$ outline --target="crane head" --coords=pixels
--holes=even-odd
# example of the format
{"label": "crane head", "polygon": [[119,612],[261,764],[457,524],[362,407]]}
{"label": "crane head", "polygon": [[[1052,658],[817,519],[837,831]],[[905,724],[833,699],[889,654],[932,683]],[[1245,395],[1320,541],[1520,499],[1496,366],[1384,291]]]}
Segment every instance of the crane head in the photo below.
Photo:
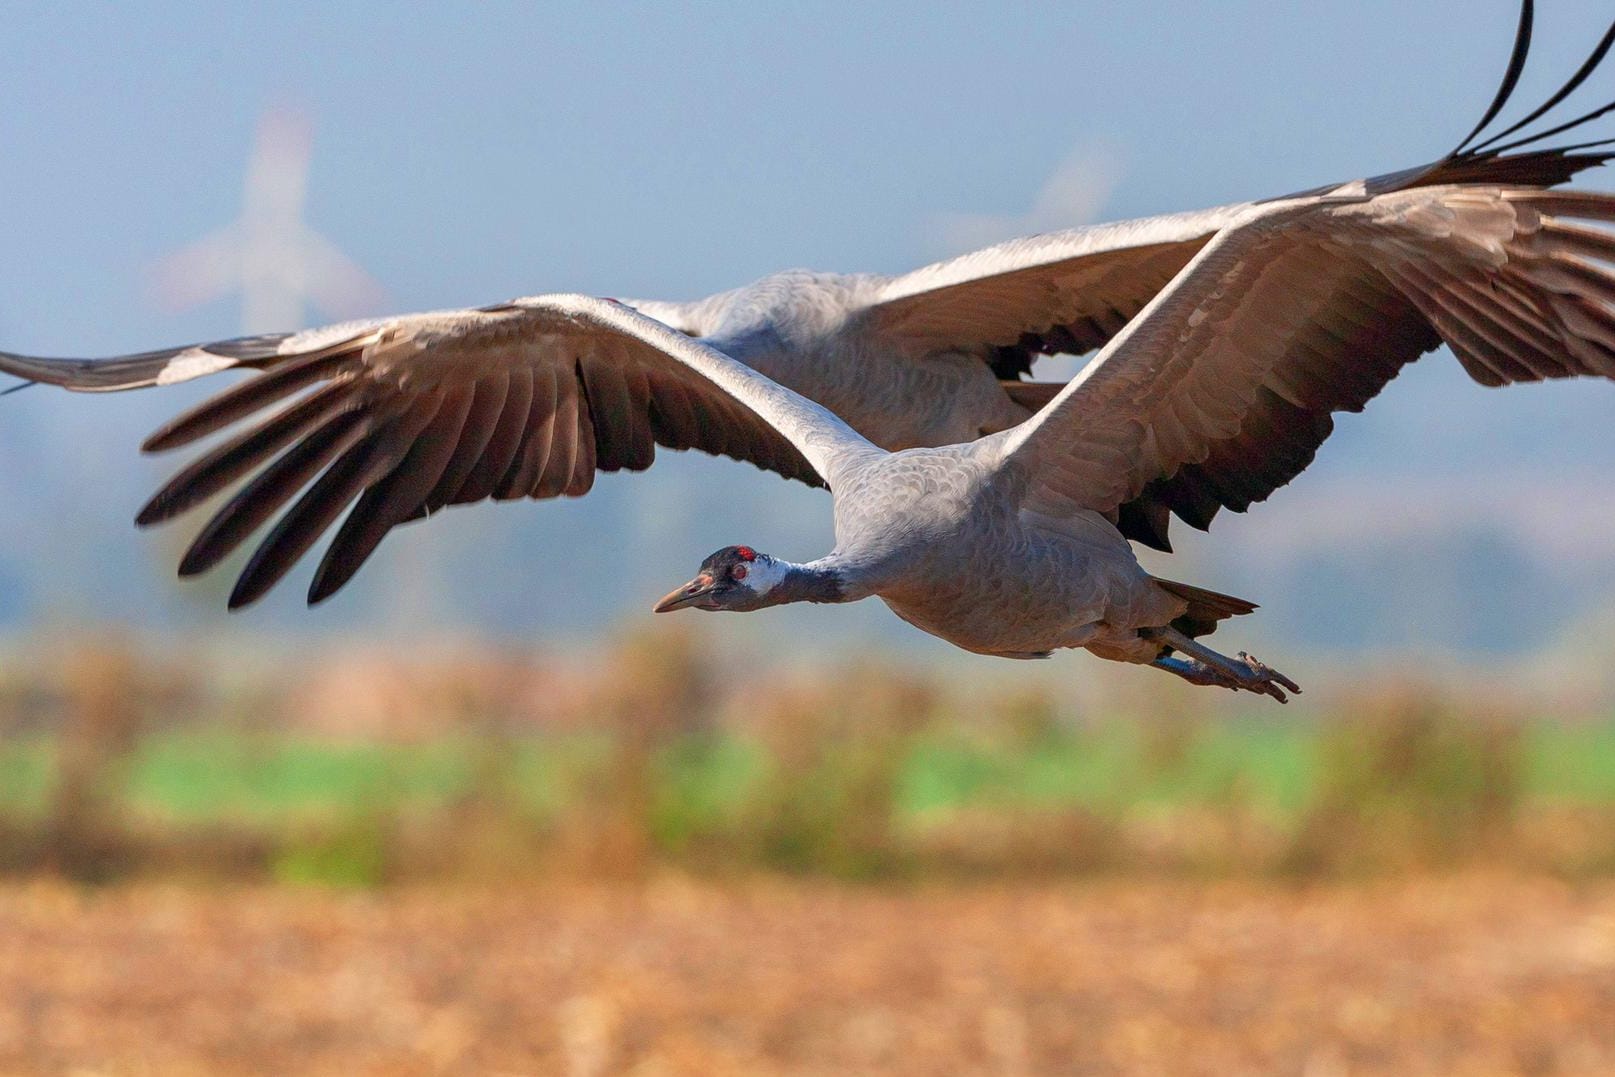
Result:
{"label": "crane head", "polygon": [[785,575],[785,569],[772,558],[747,546],[727,546],[707,557],[692,580],[663,597],[653,609],[659,613],[692,607],[705,610],[750,611],[768,605],[763,596]]}

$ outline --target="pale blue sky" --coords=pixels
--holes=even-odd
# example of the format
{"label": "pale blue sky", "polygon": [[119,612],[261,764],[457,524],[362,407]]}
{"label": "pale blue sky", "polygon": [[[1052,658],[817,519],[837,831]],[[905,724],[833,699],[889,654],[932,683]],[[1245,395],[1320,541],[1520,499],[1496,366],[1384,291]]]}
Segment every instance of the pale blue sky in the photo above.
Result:
{"label": "pale blue sky", "polygon": [[[1508,51],[1517,9],[1512,0],[1369,0],[1348,4],[1145,2],[1121,4],[861,5],[381,4],[9,4],[0,20],[9,46],[0,73],[0,344],[18,351],[96,354],[234,334],[239,313],[228,301],[176,315],[151,304],[143,272],[154,259],[234,218],[255,121],[268,105],[291,105],[315,123],[308,219],[381,281],[395,310],[474,304],[547,289],[676,298],[704,294],[786,266],[894,271],[949,253],[947,219],[961,215],[1022,216],[1070,155],[1099,152],[1115,171],[1100,217],[1132,216],[1267,195],[1429,160],[1461,137],[1490,98]],[[492,535],[485,508],[431,523],[441,538],[393,538],[366,573],[463,542],[554,541],[606,577],[594,588],[539,579],[493,585],[465,600],[481,609],[519,600],[610,616],[635,609],[714,546],[743,538],[805,556],[829,534],[825,502],[730,464],[682,460],[661,476],[609,480],[593,508],[529,507],[515,533]],[[7,467],[52,476],[56,495],[45,504],[16,471],[0,480],[6,542],[56,551],[71,565],[76,536],[93,531],[97,558],[128,556],[131,595],[161,603],[172,588],[149,563],[172,558],[173,541],[135,534],[125,523],[166,464],[124,464],[140,438],[183,394],[85,401],[33,392],[3,402],[0,443]],[[1560,387],[1493,398],[1439,368],[1415,373],[1326,449],[1314,481],[1350,478],[1389,458],[1458,474],[1472,450],[1455,438],[1506,414],[1528,468],[1582,463],[1615,402],[1608,386]],[[1533,105],[1577,65],[1605,25],[1607,2],[1541,0],[1537,48],[1520,97]],[[314,616],[365,619],[384,607],[359,595]],[[739,506],[770,506],[747,535],[726,534]],[[269,604],[289,614],[301,600],[295,583]],[[1430,410],[1452,385],[1466,391],[1452,411]],[[1218,530],[1235,559],[1245,521]],[[1615,70],[1586,95],[1615,98]],[[103,600],[93,592],[72,600],[87,615]]]}
{"label": "pale blue sky", "polygon": [[[309,217],[379,276],[402,307],[476,302],[516,292],[560,288],[640,294],[697,294],[791,265],[896,270],[937,253],[926,228],[939,212],[1018,212],[1070,150],[1100,142],[1119,157],[1123,177],[1105,215],[1133,215],[1250,197],[1422,160],[1452,143],[1490,97],[1512,36],[1513,0],[1373,0],[1345,5],[1270,3],[699,5],[661,7],[597,4],[406,5],[7,5],[8,62],[0,67],[0,228],[9,254],[0,270],[0,315],[9,344],[44,349],[119,348],[233,329],[228,307],[177,319],[145,304],[139,270],[154,256],[233,217],[255,118],[281,101],[310,113],[317,128]],[[1544,0],[1536,65],[1522,95],[1569,71],[1600,30],[1605,3]]]}

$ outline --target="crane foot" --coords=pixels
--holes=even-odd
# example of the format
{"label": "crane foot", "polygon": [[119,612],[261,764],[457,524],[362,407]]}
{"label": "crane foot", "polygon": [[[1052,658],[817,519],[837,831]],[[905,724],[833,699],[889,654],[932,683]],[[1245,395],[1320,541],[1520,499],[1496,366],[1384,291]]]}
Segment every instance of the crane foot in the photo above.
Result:
{"label": "crane foot", "polygon": [[1241,690],[1269,696],[1281,703],[1288,703],[1286,692],[1301,694],[1301,688],[1292,680],[1245,652],[1239,652],[1237,658],[1222,655],[1169,627],[1153,631],[1150,636],[1176,651],[1182,652],[1183,656],[1162,655],[1151,663],[1197,685],[1219,686],[1237,691]]}

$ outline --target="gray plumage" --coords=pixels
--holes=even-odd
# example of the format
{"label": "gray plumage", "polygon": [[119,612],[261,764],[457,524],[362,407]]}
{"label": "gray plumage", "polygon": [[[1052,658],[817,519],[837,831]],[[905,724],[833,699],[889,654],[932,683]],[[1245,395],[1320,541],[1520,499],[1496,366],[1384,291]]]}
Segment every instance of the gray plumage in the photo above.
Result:
{"label": "gray plumage", "polygon": [[[787,601],[847,601],[877,595],[904,620],[971,651],[1017,658],[1080,646],[1108,658],[1159,665],[1193,681],[1283,696],[1294,684],[1251,659],[1222,657],[1194,640],[1252,604],[1145,574],[1127,540],[1168,548],[1171,515],[1203,529],[1222,507],[1242,511],[1300,473],[1332,428],[1332,412],[1361,409],[1409,361],[1445,342],[1476,381],[1491,385],[1615,371],[1615,196],[1549,189],[1611,156],[1594,143],[1525,151],[1541,135],[1459,150],[1428,166],[1282,198],[1019,239],[896,277],[787,272],[696,303],[620,302],[577,296],[534,296],[476,310],[405,316],[96,361],[0,356],[0,370],[81,391],[164,385],[238,366],[261,371],[155,432],[144,447],[157,452],[244,427],[182,469],[140,512],[141,524],[163,522],[240,482],[182,558],[181,574],[206,571],[278,514],[231,594],[232,608],[262,596],[346,510],[308,596],[318,602],[347,581],[392,527],[450,505],[490,498],[579,496],[597,471],[648,468],[658,446],[721,453],[833,491],[837,547],[823,559],[798,566],[737,546],[719,552],[657,608],[754,609]],[[1098,352],[1067,386],[1021,381],[1040,354]],[[1477,135],[1505,102],[1529,46],[1529,1],[1504,86]],[[1615,40],[1613,27],[1575,78],[1537,114],[1544,114],[1587,76]],[[1552,135],[1602,115],[1603,109],[1543,132]]]}

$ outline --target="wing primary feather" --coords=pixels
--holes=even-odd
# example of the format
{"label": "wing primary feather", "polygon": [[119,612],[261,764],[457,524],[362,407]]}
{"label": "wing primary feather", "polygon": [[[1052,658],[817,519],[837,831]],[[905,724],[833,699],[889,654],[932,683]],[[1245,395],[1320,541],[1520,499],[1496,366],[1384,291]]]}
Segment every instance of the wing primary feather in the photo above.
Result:
{"label": "wing primary feather", "polygon": [[1505,197],[1512,201],[1522,202],[1542,213],[1554,217],[1587,220],[1597,220],[1615,222],[1615,195],[1590,191],[1554,190],[1525,192],[1516,198],[1506,191]]}
{"label": "wing primary feather", "polygon": [[625,393],[627,426],[629,439],[627,453],[622,465],[629,470],[640,471],[648,469],[654,462],[656,440],[653,425],[654,398],[649,381],[638,364],[625,362],[620,368],[620,377]]}
{"label": "wing primary feather", "polygon": [[544,424],[548,436],[545,452],[532,476],[531,483],[521,493],[540,499],[561,496],[570,479],[578,442],[582,440],[592,445],[593,433],[589,430],[579,433],[578,385],[570,368],[554,370],[548,418]]}
{"label": "wing primary feather", "polygon": [[1615,378],[1615,324],[1602,306],[1584,298],[1573,296],[1557,296],[1551,301],[1558,317],[1570,331],[1565,346],[1593,372],[1611,378]]}
{"label": "wing primary feather", "polygon": [[[1583,125],[1601,117],[1615,110],[1615,102],[1610,102],[1576,118],[1538,133],[1494,148],[1487,152],[1492,155],[1503,154]],[[1615,140],[1603,139],[1553,151],[1559,153],[1606,144]]]}
{"label": "wing primary feather", "polygon": [[633,466],[635,455],[632,409],[633,401],[624,372],[609,356],[579,357],[576,365],[583,405],[593,425],[596,463],[601,470],[614,471]]}
{"label": "wing primary feather", "polygon": [[[1455,312],[1437,296],[1426,295],[1424,309],[1430,320],[1454,354],[1462,359],[1467,356],[1473,363],[1490,369],[1502,380],[1497,383],[1490,383],[1479,377],[1483,384],[1504,384],[1536,381],[1540,378],[1524,361],[1499,348],[1465,317]],[[1473,375],[1473,366],[1466,364]]]}
{"label": "wing primary feather", "polygon": [[1480,154],[1486,152],[1487,147],[1524,128],[1545,114],[1575,91],[1593,72],[1601,63],[1615,41],[1615,24],[1613,22],[1588,58],[1567,83],[1538,108],[1516,123],[1470,148],[1467,153]]}
{"label": "wing primary feather", "polygon": [[651,392],[650,405],[651,435],[661,444],[676,449],[683,449],[696,445],[700,427],[694,407],[684,388],[677,379],[669,377],[648,384]]}
{"label": "wing primary feather", "polygon": [[180,515],[248,473],[293,442],[328,422],[334,415],[358,406],[358,397],[350,383],[332,383],[309,394],[267,420],[196,459],[170,479],[139,511],[135,523],[143,528]]}
{"label": "wing primary feather", "polygon": [[1467,145],[1480,134],[1504,108],[1511,96],[1523,71],[1530,48],[1534,15],[1534,0],[1523,0],[1515,39],[1508,64],[1501,84],[1492,102],[1472,131],[1447,156],[1454,157],[1466,152]]}
{"label": "wing primary feather", "polygon": [[196,575],[214,566],[231,552],[333,459],[359,442],[368,429],[357,412],[345,412],[290,448],[234,495],[209,521],[192,542],[183,556],[177,573],[183,577]]}
{"label": "wing primary feather", "polygon": [[[1615,143],[1615,137],[1608,137],[1567,145],[1549,150],[1535,151],[1536,154],[1545,156],[1550,154],[1563,156],[1574,152],[1588,149],[1608,146]],[[1589,155],[1588,160],[1596,159],[1596,163],[1600,164],[1608,160],[1609,154]],[[1528,154],[1521,156],[1527,158],[1534,155]]]}
{"label": "wing primary feather", "polygon": [[552,365],[547,364],[533,371],[532,392],[522,442],[514,460],[495,488],[495,498],[502,500],[522,498],[531,494],[545,470],[550,453],[556,419],[557,373]]}
{"label": "wing primary feather", "polygon": [[399,417],[375,431],[372,436],[353,445],[330,466],[280,518],[249,559],[227,601],[231,610],[253,603],[275,585],[361,491],[392,472],[437,412],[442,398],[435,394],[416,398]]}
{"label": "wing primary feather", "polygon": [[1485,293],[1490,302],[1476,302],[1474,287],[1455,286],[1450,282],[1444,283],[1427,271],[1412,265],[1399,267],[1398,274],[1472,333],[1471,342],[1483,341],[1491,346],[1487,361],[1495,367],[1489,356],[1500,356],[1537,376],[1515,379],[1528,381],[1569,376],[1572,372],[1556,355],[1563,345],[1542,327],[1524,318],[1508,320],[1509,308],[1496,300],[1496,292]]}
{"label": "wing primary feather", "polygon": [[1603,229],[1591,229],[1554,220],[1537,234],[1544,243],[1569,254],[1608,262],[1615,261],[1615,234]]}
{"label": "wing primary feather", "polygon": [[467,434],[479,391],[472,388],[445,391],[443,403],[392,471],[364,491],[330,543],[313,577],[306,599],[312,606],[331,596],[351,578],[394,526],[408,518],[428,499],[449,468]]}
{"label": "wing primary feather", "polygon": [[485,451],[499,422],[508,391],[508,381],[504,375],[490,375],[477,381],[467,395],[467,404],[460,428],[450,443],[453,449],[435,483],[424,497],[408,508],[413,511],[418,508],[433,511],[450,502],[465,483]]}
{"label": "wing primary feather", "polygon": [[143,452],[156,453],[182,446],[214,432],[329,375],[334,369],[352,358],[352,352],[340,350],[329,353],[320,353],[296,360],[227,389],[177,417],[151,434],[141,446]]}
{"label": "wing primary feather", "polygon": [[509,374],[507,391],[497,421],[481,456],[461,487],[448,499],[450,503],[474,502],[493,495],[519,455],[529,416],[533,392],[533,381],[530,370],[515,368]]}
{"label": "wing primary feather", "polygon": [[575,435],[572,442],[573,453],[569,462],[569,470],[563,481],[564,485],[560,492],[563,496],[577,497],[587,493],[592,487],[599,458],[597,425],[594,414],[594,402],[590,396],[582,362],[578,360],[574,365],[573,372],[575,387],[571,399],[575,412]]}

